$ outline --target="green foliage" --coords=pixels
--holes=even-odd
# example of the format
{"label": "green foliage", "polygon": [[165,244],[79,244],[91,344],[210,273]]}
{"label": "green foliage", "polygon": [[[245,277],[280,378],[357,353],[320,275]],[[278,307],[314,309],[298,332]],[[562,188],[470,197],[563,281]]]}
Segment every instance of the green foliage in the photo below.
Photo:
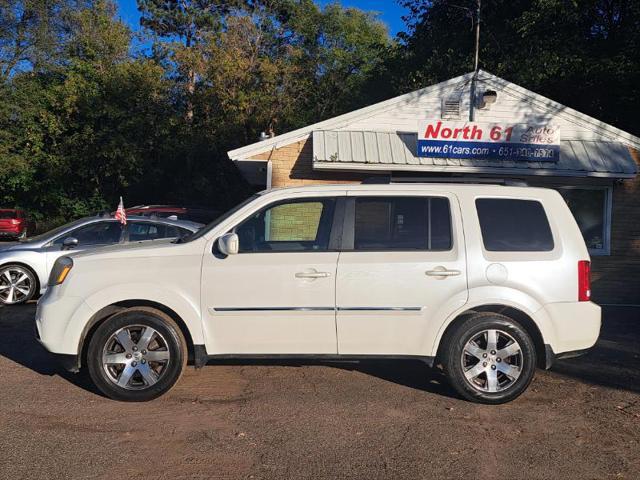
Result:
{"label": "green foliage", "polygon": [[[189,203],[224,209],[241,200],[250,190],[226,155],[227,150],[256,141],[261,131],[278,134],[455,76],[472,69],[473,33],[469,12],[476,0],[400,0],[409,10],[407,31],[392,42],[384,25],[372,14],[333,3],[321,7],[312,0],[138,0],[144,36],[153,45],[151,55],[133,53],[134,35],[116,16],[112,0],[0,0],[0,206],[27,208],[48,224],[104,209],[113,209],[120,194],[128,205],[140,203]],[[482,2],[481,67],[622,128],[640,133],[640,124],[634,109],[640,97],[640,2],[629,0],[498,0]]]}

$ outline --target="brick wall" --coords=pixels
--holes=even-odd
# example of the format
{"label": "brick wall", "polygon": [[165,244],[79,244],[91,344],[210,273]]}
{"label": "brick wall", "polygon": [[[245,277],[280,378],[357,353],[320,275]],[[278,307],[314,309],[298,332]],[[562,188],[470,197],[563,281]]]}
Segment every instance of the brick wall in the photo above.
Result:
{"label": "brick wall", "polygon": [[[592,257],[592,287],[594,301],[601,303],[628,304],[640,304],[640,178],[635,178],[614,186],[613,199],[611,242],[611,256]],[[310,138],[256,156],[251,159],[272,161],[272,187],[294,186],[323,183],[356,183],[373,175],[369,173],[348,173],[321,171],[314,171],[312,167],[312,142]],[[632,151],[637,164],[640,165],[640,152]]]}
{"label": "brick wall", "polygon": [[[594,301],[601,303],[628,304],[640,304],[640,176],[615,185],[613,191],[612,205],[611,256],[592,257],[592,288]],[[632,149],[632,154],[638,165],[640,165],[640,154]]]}
{"label": "brick wall", "polygon": [[272,187],[297,186],[324,183],[358,183],[373,174],[364,172],[363,174],[320,171],[314,171],[312,167],[312,139],[303,140],[250,158],[257,160],[272,160]]}

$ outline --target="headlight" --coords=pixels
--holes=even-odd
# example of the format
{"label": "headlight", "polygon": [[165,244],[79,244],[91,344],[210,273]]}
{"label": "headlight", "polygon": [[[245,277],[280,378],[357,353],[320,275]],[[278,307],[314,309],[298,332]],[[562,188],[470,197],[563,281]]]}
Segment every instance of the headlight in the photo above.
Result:
{"label": "headlight", "polygon": [[73,267],[74,264],[72,258],[64,256],[57,259],[52,269],[49,277],[48,286],[53,286],[61,284],[64,282],[68,274]]}

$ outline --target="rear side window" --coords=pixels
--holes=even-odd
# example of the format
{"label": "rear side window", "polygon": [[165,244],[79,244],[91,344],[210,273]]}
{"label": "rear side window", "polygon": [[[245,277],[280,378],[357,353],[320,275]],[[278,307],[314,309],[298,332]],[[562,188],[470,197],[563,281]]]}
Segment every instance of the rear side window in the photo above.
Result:
{"label": "rear side window", "polygon": [[136,221],[128,223],[129,241],[131,242],[151,240],[180,237],[191,233],[189,230],[170,225],[146,222],[134,222]]}
{"label": "rear side window", "polygon": [[451,217],[448,199],[439,197],[358,197],[355,202],[355,217],[354,246],[355,250],[383,251],[388,250],[426,250],[441,251],[451,249],[452,244],[451,231]]}
{"label": "rear side window", "polygon": [[550,251],[554,249],[554,242],[547,216],[541,203],[537,201],[496,198],[476,199],[476,205],[485,249],[489,251],[522,252]]}

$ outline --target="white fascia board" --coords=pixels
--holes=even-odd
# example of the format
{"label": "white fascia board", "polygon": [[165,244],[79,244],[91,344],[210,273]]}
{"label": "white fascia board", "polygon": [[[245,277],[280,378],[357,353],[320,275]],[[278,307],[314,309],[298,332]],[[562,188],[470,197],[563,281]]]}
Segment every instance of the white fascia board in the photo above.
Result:
{"label": "white fascia board", "polygon": [[339,129],[353,122],[385,111],[403,102],[408,102],[417,97],[428,94],[439,89],[449,88],[471,80],[474,72],[471,72],[431,86],[405,94],[329,119],[265,140],[232,150],[227,152],[229,159],[241,161],[250,157],[305,139],[315,130],[332,130]]}
{"label": "white fascia board", "polygon": [[[250,157],[305,139],[315,130],[334,130],[342,128],[351,123],[383,112],[394,107],[403,102],[408,102],[416,97],[469,82],[473,75],[473,71],[452,79],[384,101],[283,134],[226,152],[230,159],[235,161],[256,160]],[[480,81],[491,81],[496,83],[503,92],[511,95],[535,107],[561,117],[577,125],[601,134],[614,141],[618,141],[634,148],[640,150],[640,138],[559,103],[485,71],[480,69],[478,76]]]}
{"label": "white fascia board", "polygon": [[483,70],[479,70],[479,81],[488,80],[498,84],[503,92],[510,94],[540,109],[549,111],[579,126],[593,131],[597,133],[603,133],[613,141],[618,141],[636,149],[640,149],[640,138],[611,125],[603,122],[525,88],[503,79]]}

